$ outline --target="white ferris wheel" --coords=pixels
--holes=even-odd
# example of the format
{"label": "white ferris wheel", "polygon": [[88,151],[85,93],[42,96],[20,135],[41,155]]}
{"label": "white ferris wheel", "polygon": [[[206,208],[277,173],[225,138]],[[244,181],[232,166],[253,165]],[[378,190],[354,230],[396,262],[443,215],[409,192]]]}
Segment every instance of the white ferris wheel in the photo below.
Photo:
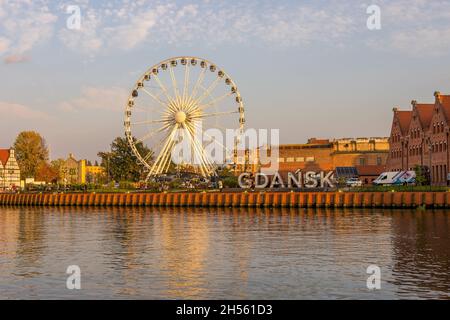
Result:
{"label": "white ferris wheel", "polygon": [[[242,98],[235,83],[227,73],[212,62],[196,57],[185,56],[167,59],[153,66],[137,81],[135,86],[132,90],[126,107],[124,124],[126,136],[131,148],[138,159],[148,170],[148,179],[168,172],[172,163],[172,152],[177,144],[182,141],[190,146],[190,159],[176,165],[197,173],[205,177],[213,175],[219,164],[215,163],[206,153],[204,139],[209,137],[205,131],[212,129],[220,130],[225,137],[227,128],[242,134],[245,122],[244,109]],[[222,141],[216,141],[213,136],[209,139],[223,148],[225,153],[230,157],[224,160],[231,164],[234,160],[234,152]],[[152,151],[146,154],[138,149],[139,144],[147,145]],[[197,134],[200,127],[203,134]]]}

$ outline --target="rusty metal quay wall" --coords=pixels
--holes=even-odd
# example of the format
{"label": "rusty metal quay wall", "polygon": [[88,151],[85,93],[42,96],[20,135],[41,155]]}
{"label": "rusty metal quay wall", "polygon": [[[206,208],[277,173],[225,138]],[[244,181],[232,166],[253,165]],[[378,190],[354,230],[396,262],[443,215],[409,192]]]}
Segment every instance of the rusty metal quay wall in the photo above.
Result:
{"label": "rusty metal quay wall", "polygon": [[132,206],[203,207],[332,207],[340,208],[355,207],[378,207],[393,208],[416,207],[421,206],[441,208],[450,208],[450,192],[237,192],[230,193],[224,192],[213,192],[209,193],[83,193],[61,194],[0,194],[0,206]]}

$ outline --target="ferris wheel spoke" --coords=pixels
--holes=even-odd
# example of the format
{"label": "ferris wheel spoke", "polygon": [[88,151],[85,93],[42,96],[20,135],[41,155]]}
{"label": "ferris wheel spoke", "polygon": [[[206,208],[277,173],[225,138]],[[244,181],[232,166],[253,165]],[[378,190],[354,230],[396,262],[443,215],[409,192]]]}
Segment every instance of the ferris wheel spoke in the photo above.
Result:
{"label": "ferris wheel spoke", "polygon": [[196,100],[195,98],[196,104],[200,104],[203,100],[213,92],[219,83],[221,79],[220,77],[217,77],[213,83],[206,89],[205,88],[205,92],[197,99]]}
{"label": "ferris wheel spoke", "polygon": [[189,65],[190,64],[186,63],[185,70],[184,83],[183,94],[183,98],[182,100],[183,104],[186,104],[187,100],[187,93],[189,84],[189,80],[190,72]]}
{"label": "ferris wheel spoke", "polygon": [[164,143],[164,146],[159,154],[152,167],[150,171],[149,175],[156,174],[160,172],[160,163],[159,165],[157,164],[161,162],[162,158],[166,156],[167,150],[169,145],[172,140],[174,133],[176,132],[177,126],[174,126],[174,127],[170,133],[168,134],[167,138],[162,140],[162,143]]}
{"label": "ferris wheel spoke", "polygon": [[229,152],[230,150],[220,142],[215,139],[211,136],[205,132],[203,134],[211,139],[213,143],[219,144],[221,147],[225,149],[225,151]]}
{"label": "ferris wheel spoke", "polygon": [[[168,90],[161,81],[157,75],[154,75],[154,77],[161,89],[164,93],[166,97],[168,100],[169,104],[175,103],[174,102],[174,101],[170,94]],[[167,107],[167,104],[166,105]]]}
{"label": "ferris wheel spoke", "polygon": [[179,102],[180,98],[180,96],[176,79],[173,68],[173,66],[170,66],[170,73],[172,84],[174,91],[176,101]]}
{"label": "ferris wheel spoke", "polygon": [[144,162],[146,162],[150,160],[153,154],[153,151],[149,151],[145,157],[143,158]]}
{"label": "ferris wheel spoke", "polygon": [[[205,132],[203,132],[204,135],[210,138],[213,142],[218,144],[227,152],[231,152],[231,150],[225,146],[220,142],[218,141],[214,138]],[[222,127],[224,131],[225,129],[226,131],[226,128]],[[194,125],[195,128],[198,128],[196,127],[198,126]]]}
{"label": "ferris wheel spoke", "polygon": [[155,95],[150,92],[144,88],[142,88],[140,89],[156,101],[162,106],[165,108],[166,106],[167,108],[167,104],[165,103],[161,100]]}
{"label": "ferris wheel spoke", "polygon": [[160,119],[158,120],[148,120],[142,121],[131,123],[131,125],[144,125],[148,124],[163,123],[169,123],[170,120],[168,119]]}
{"label": "ferris wheel spoke", "polygon": [[162,116],[163,117],[167,117],[171,115],[171,114],[168,110],[164,110],[162,111],[156,108],[150,107],[149,107],[145,109],[137,106],[133,106],[133,109],[138,113],[150,113],[148,112],[156,113]]}
{"label": "ferris wheel spoke", "polygon": [[203,164],[204,167],[209,171],[211,170],[213,166],[212,165],[208,158],[205,154],[204,149],[196,137],[194,132],[193,127],[189,126],[188,125],[188,129],[190,133],[191,137],[191,139],[199,157],[199,159]]}
{"label": "ferris wheel spoke", "polygon": [[162,158],[159,165],[158,164],[157,172],[162,173],[166,172],[165,167],[166,169],[167,163],[169,164],[168,167],[170,167],[171,155],[171,151],[173,147],[174,141],[175,140],[171,139],[168,144],[167,149]]}
{"label": "ferris wheel spoke", "polygon": [[239,114],[239,111],[228,111],[230,112],[225,112],[207,113],[203,113],[196,116],[195,115],[190,118],[194,119],[201,119],[211,117],[215,117],[234,114]]}
{"label": "ferris wheel spoke", "polygon": [[213,100],[208,103],[204,104],[200,104],[199,108],[201,109],[205,109],[209,107],[213,106],[219,103],[228,97],[234,95],[234,93],[230,92],[231,93],[227,93]]}
{"label": "ferris wheel spoke", "polygon": [[198,94],[197,93],[199,87],[203,82],[206,72],[206,68],[203,68],[199,76],[191,94],[191,96],[193,99],[194,101],[194,97]]}
{"label": "ferris wheel spoke", "polygon": [[192,141],[192,145],[194,148],[194,164],[197,160],[200,162],[199,164],[202,171],[202,174],[206,175],[209,170],[210,170],[210,166],[207,160],[202,152],[202,148],[198,146],[198,143],[196,139],[194,137]]}
{"label": "ferris wheel spoke", "polygon": [[155,135],[169,128],[171,124],[167,124],[162,127],[158,129],[150,131],[150,132],[145,135],[141,138],[136,141],[142,143],[144,142],[144,141],[149,139]]}
{"label": "ferris wheel spoke", "polygon": [[155,111],[163,115],[170,115],[169,109],[171,111],[175,111],[171,109],[171,104],[163,101],[158,97],[162,94],[162,92],[157,94],[158,95],[153,94],[147,90],[146,89],[142,89],[145,93],[155,100],[157,103],[163,107],[164,107],[163,111],[160,111],[155,108],[151,107],[149,107],[146,109],[135,107],[145,112],[151,111]]}
{"label": "ferris wheel spoke", "polygon": [[170,167],[170,165],[172,161],[172,155],[173,149],[176,143],[175,135],[179,132],[181,126],[177,125],[173,136],[172,137],[168,147],[166,153],[165,157],[163,159],[161,168],[162,172],[167,172]]}

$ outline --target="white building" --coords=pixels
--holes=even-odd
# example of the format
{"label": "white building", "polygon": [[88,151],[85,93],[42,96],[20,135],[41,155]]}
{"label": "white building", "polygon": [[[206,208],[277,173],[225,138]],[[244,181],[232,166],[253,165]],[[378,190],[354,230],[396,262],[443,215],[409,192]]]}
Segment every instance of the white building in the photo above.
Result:
{"label": "white building", "polygon": [[17,161],[15,155],[14,149],[0,149],[0,190],[8,190],[16,188],[20,188],[20,169]]}

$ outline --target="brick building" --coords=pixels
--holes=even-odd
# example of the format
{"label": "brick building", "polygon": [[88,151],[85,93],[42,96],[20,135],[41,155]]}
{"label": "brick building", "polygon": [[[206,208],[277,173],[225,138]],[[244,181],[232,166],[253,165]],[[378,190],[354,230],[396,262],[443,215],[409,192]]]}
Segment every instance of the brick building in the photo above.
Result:
{"label": "brick building", "polygon": [[434,185],[448,185],[449,161],[449,153],[448,146],[449,142],[450,106],[450,95],[443,95],[436,91],[434,104],[423,104],[413,100],[411,110],[400,110],[397,108],[393,108],[393,118],[390,138],[390,150],[386,168],[390,171],[412,170],[418,165],[428,168],[430,172],[431,183]]}
{"label": "brick building", "polygon": [[[375,138],[348,138],[331,140],[311,138],[306,144],[287,144],[279,146],[278,171],[283,177],[289,172],[294,172],[298,170],[319,172],[320,171],[334,171],[339,167],[349,167],[356,168],[363,173],[364,178],[363,182],[369,183],[385,169],[386,164],[389,152],[389,142],[387,137]],[[255,167],[253,172],[257,171]]]}
{"label": "brick building", "polygon": [[338,167],[375,166],[384,166],[387,160],[389,149],[388,138],[360,138],[352,139],[348,138],[332,140],[311,138],[306,144],[285,145],[281,145],[279,149],[279,171],[294,171],[299,169],[303,170],[320,171],[331,171]]}

